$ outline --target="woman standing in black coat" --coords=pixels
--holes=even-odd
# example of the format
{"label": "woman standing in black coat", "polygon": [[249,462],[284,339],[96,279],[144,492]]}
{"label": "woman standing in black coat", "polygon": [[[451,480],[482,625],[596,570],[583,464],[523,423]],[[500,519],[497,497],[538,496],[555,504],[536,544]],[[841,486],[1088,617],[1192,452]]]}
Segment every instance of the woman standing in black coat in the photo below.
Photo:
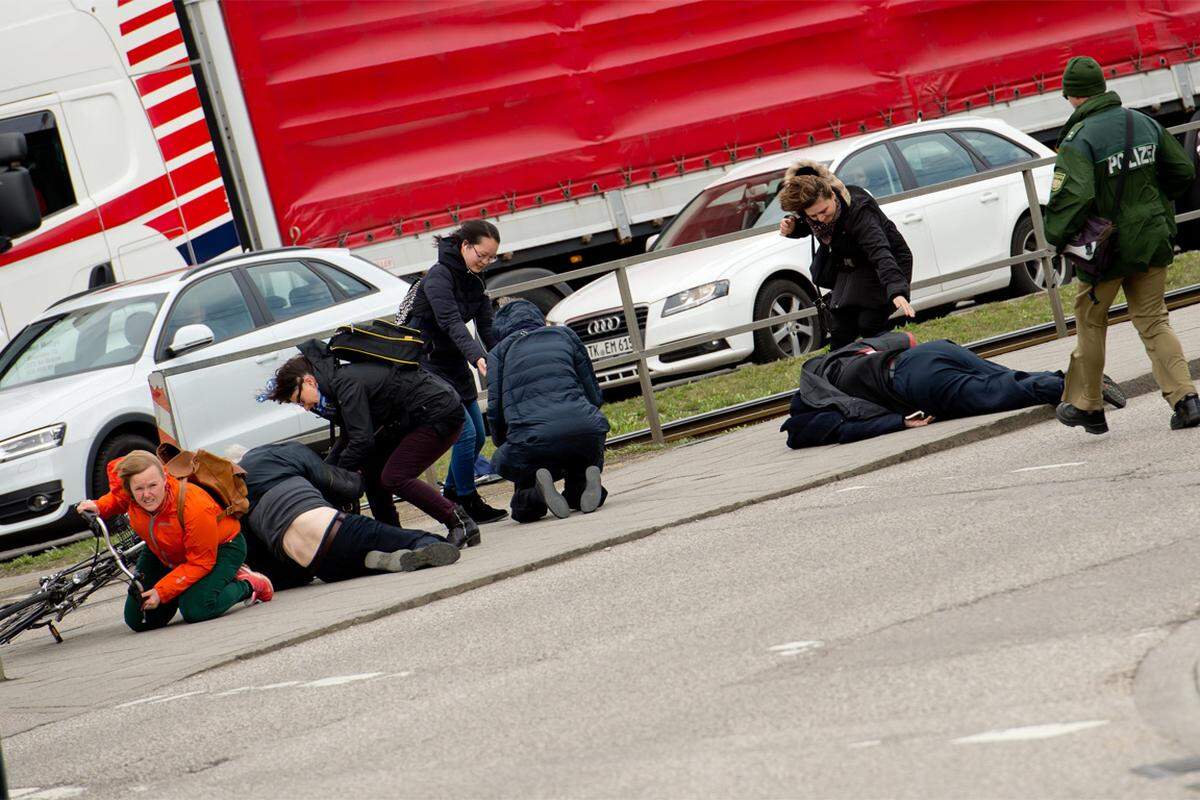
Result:
{"label": "woman standing in black coat", "polygon": [[833,289],[830,307],[833,319],[831,349],[837,349],[861,337],[877,336],[890,328],[889,317],[897,308],[910,318],[915,314],[909,300],[909,285],[912,273],[912,254],[902,235],[867,190],[857,186],[846,186],[818,161],[796,161],[787,172],[780,193],[781,208],[797,216],[784,218],[779,231],[784,237],[797,238],[812,235],[819,241],[810,270],[816,286]]}
{"label": "woman standing in black coat", "polygon": [[[495,345],[492,329],[492,308],[481,273],[497,256],[501,236],[495,226],[482,220],[469,220],[453,233],[437,239],[438,261],[419,282],[407,324],[421,330],[425,345],[422,364],[430,371],[446,380],[457,390],[467,414],[463,429],[451,452],[451,461],[444,492],[449,499],[457,501],[477,523],[492,522],[506,517],[508,512],[487,505],[477,493],[474,480],[474,465],[485,440],[482,416],[477,397],[476,384],[468,365],[474,366],[484,379],[487,373],[486,351]],[[472,336],[465,324],[473,320],[484,347]]]}

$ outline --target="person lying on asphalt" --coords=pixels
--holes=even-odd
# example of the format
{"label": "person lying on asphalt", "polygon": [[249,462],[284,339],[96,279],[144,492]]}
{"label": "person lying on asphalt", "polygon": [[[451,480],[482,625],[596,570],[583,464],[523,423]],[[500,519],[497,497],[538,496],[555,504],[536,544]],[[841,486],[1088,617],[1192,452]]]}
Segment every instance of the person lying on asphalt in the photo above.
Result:
{"label": "person lying on asphalt", "polygon": [[136,632],[163,627],[170,622],[178,609],[188,624],[216,618],[241,601],[247,604],[270,601],[273,595],[271,580],[245,566],[246,544],[237,519],[222,515],[222,509],[202,487],[190,482],[184,495],[182,514],[179,507],[180,482],[165,472],[162,462],[153,452],[136,450],[107,464],[110,491],[98,499],[81,501],[76,507],[77,512],[93,512],[106,519],[126,512],[132,528],[146,544],[136,565],[144,584],[152,587],[139,598],[127,597],[124,609],[125,623]]}
{"label": "person lying on asphalt", "polygon": [[[779,430],[787,432],[789,448],[851,442],[926,424],[938,420],[993,413],[1059,402],[1065,381],[1061,372],[1019,372],[991,362],[946,339],[919,344],[910,333],[896,332],[861,340],[804,363],[799,388],[791,400],[790,417]],[[1104,375],[1104,399],[1119,409],[1126,405],[1125,397],[1111,379]]]}
{"label": "person lying on asphalt", "polygon": [[250,544],[249,563],[271,577],[278,589],[307,584],[315,577],[327,583],[383,572],[401,572],[456,563],[460,549],[439,536],[423,530],[409,530],[338,510],[354,503],[363,491],[361,475],[327,464],[308,447],[295,441],[262,445],[246,451],[236,460],[244,470],[250,508],[243,520]]}
{"label": "person lying on asphalt", "polygon": [[[572,509],[590,514],[603,504],[608,494],[601,484],[605,437],[610,425],[600,409],[602,398],[588,353],[577,335],[566,326],[547,326],[541,311],[530,301],[515,300],[500,308],[492,325],[499,343],[488,355],[488,417],[496,451],[491,461],[498,474],[516,484],[511,504],[512,519],[525,523],[543,518],[549,509],[557,518],[566,518]],[[563,493],[559,494],[554,481],[565,479]]]}
{"label": "person lying on asphalt", "polygon": [[387,365],[376,362],[340,363],[323,342],[314,338],[298,345],[301,355],[291,358],[276,371],[265,399],[297,404],[329,421],[338,428],[338,436],[326,460],[333,465],[362,473],[373,518],[382,523],[399,528],[399,518],[392,496],[397,495],[446,526],[452,541],[460,546],[480,543],[477,524],[462,506],[444,497],[419,476],[455,443],[466,418],[457,393],[447,382],[422,368]]}

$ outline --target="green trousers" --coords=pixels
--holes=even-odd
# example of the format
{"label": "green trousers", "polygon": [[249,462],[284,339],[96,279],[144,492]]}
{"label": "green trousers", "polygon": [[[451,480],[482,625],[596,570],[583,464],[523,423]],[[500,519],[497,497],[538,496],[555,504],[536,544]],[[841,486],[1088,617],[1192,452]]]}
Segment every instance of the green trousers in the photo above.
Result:
{"label": "green trousers", "polygon": [[[157,608],[143,612],[137,599],[131,596],[127,597],[124,612],[125,623],[134,631],[138,632],[166,626],[179,610],[185,622],[191,623],[209,620],[222,615],[232,606],[248,598],[252,591],[249,582],[234,580],[234,575],[244,562],[247,550],[243,535],[239,533],[234,539],[218,548],[216,562],[212,570],[171,602],[161,603]],[[148,590],[171,571],[147,548],[140,554],[137,565],[143,586]]]}
{"label": "green trousers", "polygon": [[1152,366],[1153,375],[1166,401],[1172,407],[1186,396],[1196,391],[1190,378],[1188,364],[1178,339],[1170,325],[1164,297],[1167,268],[1159,267],[1122,278],[1101,282],[1095,286],[1096,303],[1089,296],[1090,285],[1080,280],[1075,306],[1077,326],[1077,345],[1071,356],[1065,380],[1063,400],[1081,410],[1103,410],[1102,380],[1109,309],[1119,290],[1124,289],[1132,322],[1141,339]]}

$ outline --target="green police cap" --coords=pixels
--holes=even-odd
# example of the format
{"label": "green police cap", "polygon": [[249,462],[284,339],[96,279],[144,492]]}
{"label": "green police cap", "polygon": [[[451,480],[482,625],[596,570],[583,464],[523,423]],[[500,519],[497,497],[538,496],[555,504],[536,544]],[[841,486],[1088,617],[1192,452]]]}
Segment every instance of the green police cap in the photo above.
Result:
{"label": "green police cap", "polygon": [[1064,97],[1090,97],[1102,94],[1106,91],[1106,83],[1101,66],[1095,59],[1088,57],[1074,57],[1069,60],[1063,73],[1062,81]]}

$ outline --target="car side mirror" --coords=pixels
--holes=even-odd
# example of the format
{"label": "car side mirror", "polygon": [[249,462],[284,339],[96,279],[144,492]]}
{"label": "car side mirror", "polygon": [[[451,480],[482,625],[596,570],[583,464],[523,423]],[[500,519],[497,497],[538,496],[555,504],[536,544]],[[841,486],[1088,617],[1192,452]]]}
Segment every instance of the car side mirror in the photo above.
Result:
{"label": "car side mirror", "polygon": [[[0,239],[12,239],[36,229],[43,223],[36,194],[29,171],[18,164],[27,159],[27,146],[23,133],[0,133]],[[0,247],[7,249],[0,240]]]}
{"label": "car side mirror", "polygon": [[648,252],[652,249],[654,245],[658,240],[662,234],[653,234],[648,237],[646,241],[645,247],[645,251]]}
{"label": "car side mirror", "polygon": [[190,324],[182,327],[176,332],[171,343],[167,349],[170,356],[178,356],[204,345],[211,344],[214,339],[213,331],[207,326],[203,324]]}

